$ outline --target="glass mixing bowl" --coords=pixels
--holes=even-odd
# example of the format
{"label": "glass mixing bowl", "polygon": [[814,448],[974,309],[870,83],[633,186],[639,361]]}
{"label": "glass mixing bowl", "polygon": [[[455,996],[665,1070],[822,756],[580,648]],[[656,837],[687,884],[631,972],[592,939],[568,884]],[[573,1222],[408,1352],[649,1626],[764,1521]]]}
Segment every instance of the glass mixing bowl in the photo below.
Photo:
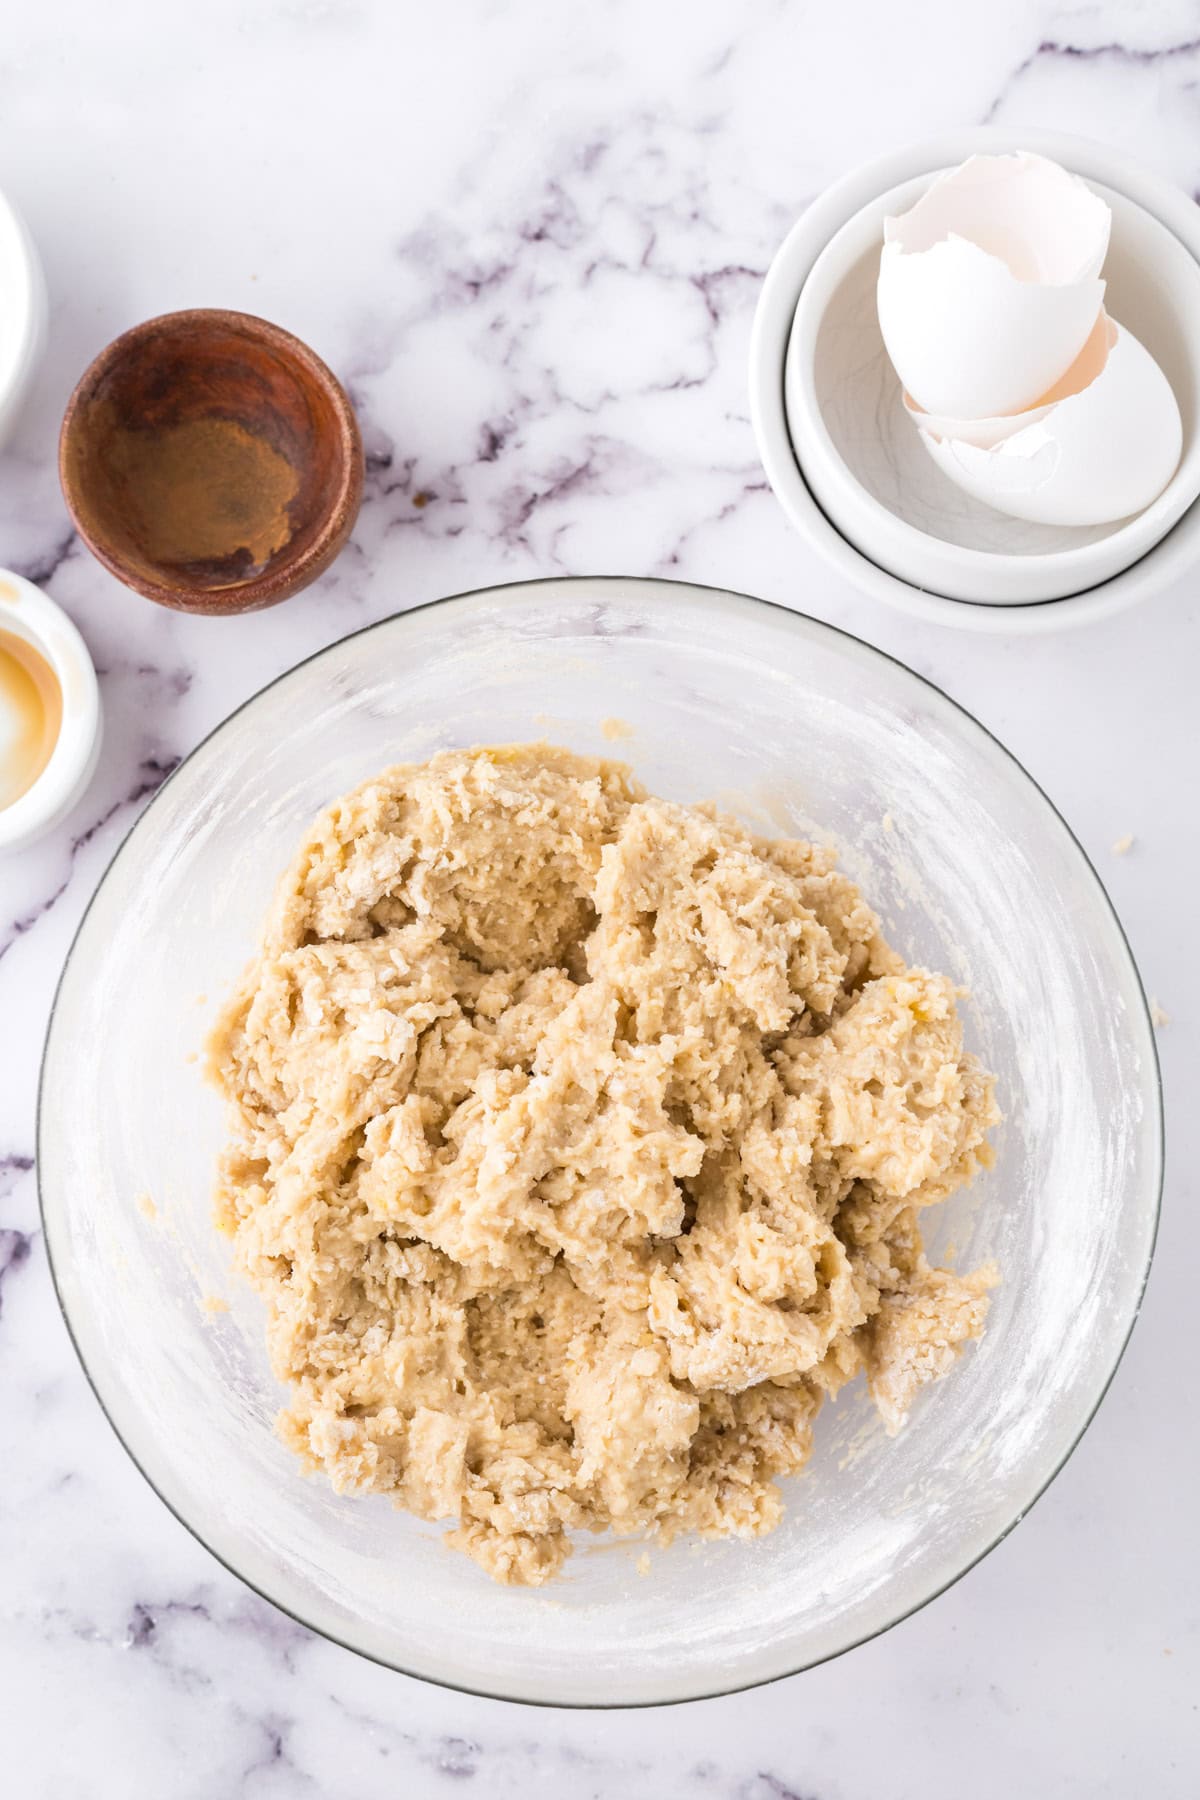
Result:
{"label": "glass mixing bowl", "polygon": [[[878,1633],[947,1587],[1018,1521],[1078,1441],[1113,1372],[1137,1311],[1154,1239],[1161,1174],[1161,1119],[1155,1048],[1137,972],[1103,888],[1063,820],[1013,758],[956,704],[884,654],[811,619],[745,597],[664,582],[582,578],[502,587],[406,612],[332,646],[276,681],[221,725],[165,784],[115,857],[80,928],[61,982],[47,1042],[40,1104],[39,1165],[46,1235],[61,1302],[86,1370],[120,1438],[165,1502],[216,1556],[263,1595],[327,1637],[412,1674],[499,1697],[576,1705],[657,1703],[731,1690],[809,1666]],[[251,952],[273,885],[309,820],[329,799],[388,764],[458,745],[539,738],[628,758],[651,791],[685,802],[714,798],[760,828],[835,841],[903,953],[969,984],[968,1040],[995,1073],[1004,1114],[994,1169],[928,1219],[935,1252],[953,1244],[962,1268],[993,1257],[1002,1273],[984,1340],[924,1396],[900,1437],[886,1439],[858,1382],[822,1412],[809,1470],[785,1484],[786,1519],[758,1542],[677,1543],[637,1571],[642,1544],[584,1538],[561,1579],[540,1590],[502,1588],[385,1499],[337,1497],[321,1479],[306,1479],[271,1429],[283,1396],[267,1369],[261,1300],[228,1271],[228,1247],[209,1222],[223,1107],[193,1060],[216,1006]]]}

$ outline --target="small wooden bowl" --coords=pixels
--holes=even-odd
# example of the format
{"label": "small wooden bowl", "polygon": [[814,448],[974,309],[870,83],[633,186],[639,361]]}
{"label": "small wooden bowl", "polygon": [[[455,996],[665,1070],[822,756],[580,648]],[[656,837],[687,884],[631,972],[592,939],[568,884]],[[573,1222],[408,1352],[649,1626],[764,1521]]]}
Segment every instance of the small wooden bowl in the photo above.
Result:
{"label": "small wooden bowl", "polygon": [[163,315],[136,326],[112,342],[87,369],[68,402],[60,436],[59,471],[66,503],[82,539],[108,571],[139,593],[170,608],[217,616],[263,608],[292,596],[321,575],[345,545],[360,509],[364,458],[358,424],[345,391],[322,361],[293,335],[255,316],[219,309],[197,309]]}

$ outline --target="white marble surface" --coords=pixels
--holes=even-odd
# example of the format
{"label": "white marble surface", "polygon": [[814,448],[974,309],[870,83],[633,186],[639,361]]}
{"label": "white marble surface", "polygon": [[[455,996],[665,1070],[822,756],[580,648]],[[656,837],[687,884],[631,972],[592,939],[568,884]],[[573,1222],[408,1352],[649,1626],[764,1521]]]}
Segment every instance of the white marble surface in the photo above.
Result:
{"label": "white marble surface", "polygon": [[[734,1800],[1001,1800],[1001,1796],[1193,1796],[1200,1787],[1200,1602],[1195,1525],[1200,1466],[1189,1380],[1195,1320],[1198,1013],[1195,670],[1200,666],[1196,581],[1110,624],[1034,644],[914,627],[839,586],[789,532],[760,475],[748,422],[743,364],[758,282],[783,229],[827,179],[904,139],[983,119],[1075,130],[1121,144],[1194,192],[1200,187],[1200,7],[1193,3],[963,5],[961,0],[829,5],[606,0],[592,8],[497,0],[428,8],[406,0],[206,0],[205,6],[53,0],[6,17],[0,60],[5,127],[0,179],[25,212],[43,251],[52,295],[51,354],[14,446],[0,464],[0,562],[41,581],[79,622],[102,673],[109,734],[93,789],[51,841],[0,866],[0,1724],[5,1791],[26,1800],[463,1794]],[[42,1249],[31,1160],[37,1056],[54,981],[77,919],[114,846],[163,776],[211,725],[270,676],[335,636],[401,606],[484,582],[563,570],[677,574],[786,600],[873,639],[946,687],[1014,748],[1067,814],[1110,885],[1152,992],[1172,1018],[1160,1033],[1172,1134],[1163,1234],[1142,1322],[1107,1402],[1069,1467],[1019,1530],[957,1588],[894,1632],[828,1667],[735,1699],[646,1714],[551,1714],[440,1692],[366,1664],[295,1627],[225,1574],[167,1514],[126,1459],[86,1387],[56,1310]],[[307,337],[349,381],[370,446],[369,492],[352,548],[318,587],[275,612],[207,622],[158,611],[110,581],[71,535],[53,473],[57,421],[73,379],[105,340],[151,312],[207,302],[258,310]]]}

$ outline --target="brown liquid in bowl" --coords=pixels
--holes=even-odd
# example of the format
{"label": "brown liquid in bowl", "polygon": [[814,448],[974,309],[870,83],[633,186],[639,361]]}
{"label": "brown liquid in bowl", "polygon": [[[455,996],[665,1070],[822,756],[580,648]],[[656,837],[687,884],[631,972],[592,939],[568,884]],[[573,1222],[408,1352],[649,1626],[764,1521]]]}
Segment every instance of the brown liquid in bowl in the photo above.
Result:
{"label": "brown liquid in bowl", "polygon": [[286,457],[264,437],[253,434],[234,418],[212,416],[194,418],[152,429],[114,433],[110,454],[111,475],[122,485],[131,519],[148,555],[158,563],[175,567],[246,558],[248,572],[259,572],[293,535],[288,509],[299,490],[299,476]]}
{"label": "brown liquid in bowl", "polygon": [[314,579],[341,549],[355,520],[362,489],[362,449],[354,413],[336,379],[303,344],[267,321],[219,310],[198,310],[147,321],[114,341],[85,373],[66,411],[60,449],[60,471],[69,507],[84,540],[118,578],[161,603],[213,615],[275,603]]}

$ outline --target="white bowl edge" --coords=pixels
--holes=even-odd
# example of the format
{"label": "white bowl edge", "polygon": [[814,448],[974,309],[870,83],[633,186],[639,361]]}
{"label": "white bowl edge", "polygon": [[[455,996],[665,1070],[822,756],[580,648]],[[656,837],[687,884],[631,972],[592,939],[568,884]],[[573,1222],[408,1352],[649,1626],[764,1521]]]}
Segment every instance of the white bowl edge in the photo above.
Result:
{"label": "white bowl edge", "polygon": [[77,800],[92,777],[99,755],[102,721],[98,684],[92,660],[79,630],[58,604],[28,580],[8,570],[0,570],[0,628],[25,640],[47,657],[61,686],[63,698],[62,722],[58,740],[44,770],[27,790],[0,813],[0,853],[25,847],[59,821]]}

